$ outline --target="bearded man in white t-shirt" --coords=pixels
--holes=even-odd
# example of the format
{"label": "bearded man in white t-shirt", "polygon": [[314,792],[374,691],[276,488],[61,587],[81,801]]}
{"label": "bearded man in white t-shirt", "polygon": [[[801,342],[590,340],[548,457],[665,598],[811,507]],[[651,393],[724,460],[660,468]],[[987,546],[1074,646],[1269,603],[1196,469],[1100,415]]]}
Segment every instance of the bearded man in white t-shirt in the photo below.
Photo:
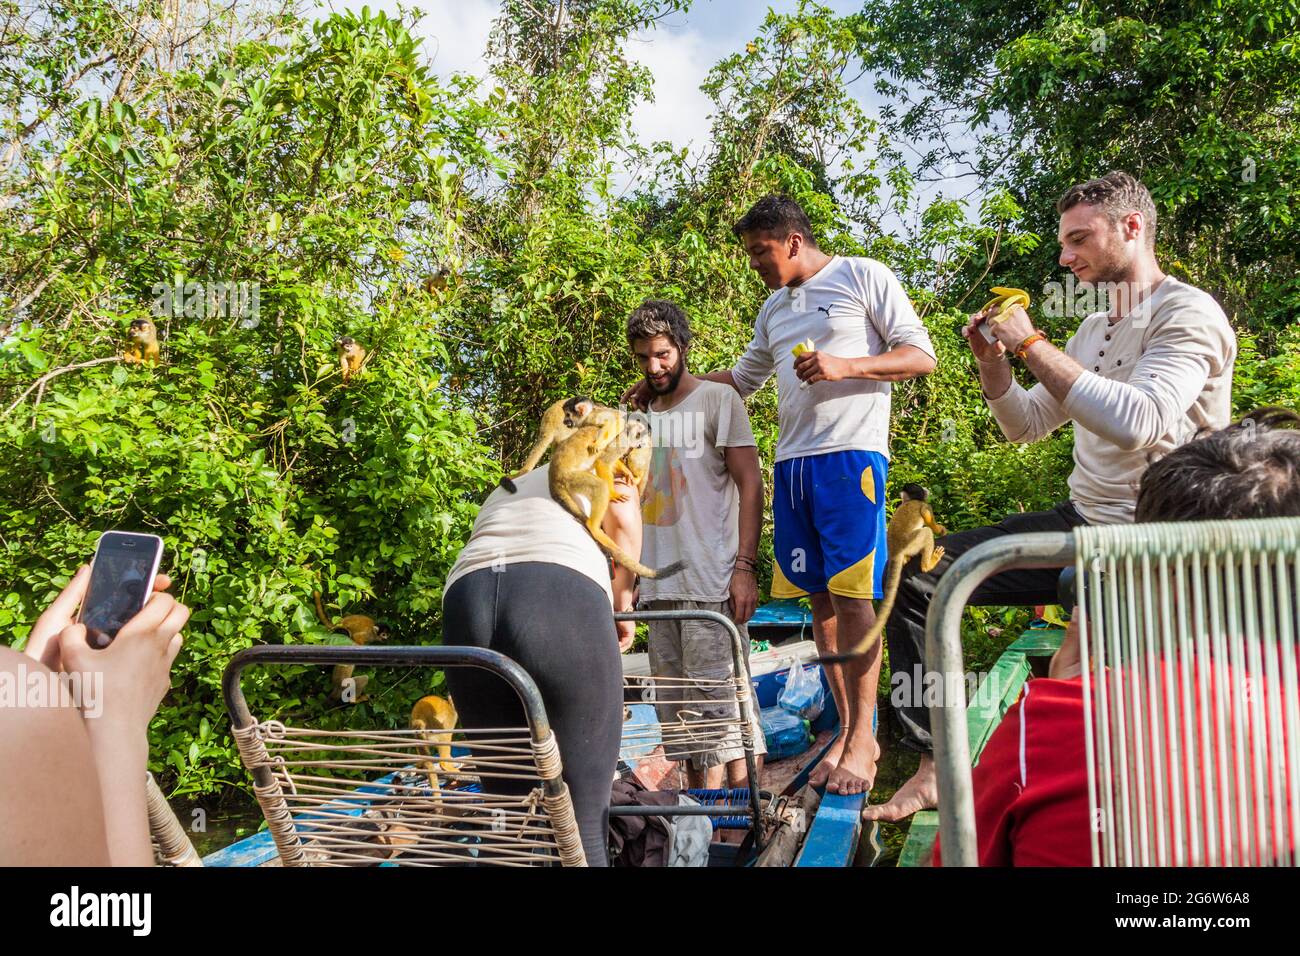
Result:
{"label": "bearded man in white t-shirt", "polygon": [[[667,580],[642,579],[639,590],[640,605],[647,610],[705,610],[728,615],[737,624],[747,651],[746,624],[757,604],[756,557],[762,518],[763,488],[757,449],[744,403],[734,389],[693,376],[686,365],[693,334],[683,309],[668,300],[648,300],[630,314],[626,339],[643,371],[650,399],[647,409],[654,444],[648,481],[642,500],[642,560],[655,567],[682,560],[687,567]],[[726,628],[707,620],[650,621],[648,645],[652,675],[701,681],[673,694],[673,702],[658,704],[660,721],[736,719],[737,714],[728,685],[711,683],[730,680],[735,672],[732,642]],[[732,731],[716,741],[705,735],[687,751],[666,750],[666,758],[684,763],[689,787],[713,789],[748,785],[740,733]],[[766,752],[762,729],[753,727],[758,755]]]}

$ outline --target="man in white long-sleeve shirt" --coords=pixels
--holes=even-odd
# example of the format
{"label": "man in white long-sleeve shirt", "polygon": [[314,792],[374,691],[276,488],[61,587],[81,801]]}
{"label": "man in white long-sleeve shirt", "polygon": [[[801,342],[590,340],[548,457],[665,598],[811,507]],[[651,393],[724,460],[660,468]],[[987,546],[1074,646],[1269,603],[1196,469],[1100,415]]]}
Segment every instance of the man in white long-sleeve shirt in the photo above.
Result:
{"label": "man in white long-sleeve shirt", "polygon": [[[1060,259],[1081,283],[1109,293],[1110,310],[1088,315],[1061,351],[1033,326],[1027,311],[1015,306],[1004,316],[978,313],[963,332],[978,362],[983,394],[1005,437],[1015,443],[1035,442],[1067,422],[1074,422],[1074,468],[1069,479],[1069,499],[1048,512],[1012,514],[997,525],[944,536],[945,557],[931,573],[919,573],[914,560],[908,567],[886,630],[893,673],[908,674],[923,670],[925,617],[939,577],[958,556],[980,543],[1003,534],[1069,530],[1080,525],[1132,522],[1140,478],[1148,465],[1202,432],[1222,428],[1230,421],[1230,391],[1236,351],[1235,335],[1221,308],[1210,295],[1163,273],[1154,256],[1156,209],[1147,188],[1126,173],[1112,172],[1101,178],[1071,187],[1058,202]],[[919,771],[886,804],[866,810],[868,818],[897,820],[936,803],[928,709],[911,694],[894,704],[905,730],[904,743],[923,754]],[[1006,572],[989,579],[971,596],[973,605],[1030,605],[1055,603],[1057,569]],[[1012,355],[1023,361],[1038,382],[1028,391],[1015,382],[1008,363]],[[982,325],[996,336],[992,344],[984,337]]]}

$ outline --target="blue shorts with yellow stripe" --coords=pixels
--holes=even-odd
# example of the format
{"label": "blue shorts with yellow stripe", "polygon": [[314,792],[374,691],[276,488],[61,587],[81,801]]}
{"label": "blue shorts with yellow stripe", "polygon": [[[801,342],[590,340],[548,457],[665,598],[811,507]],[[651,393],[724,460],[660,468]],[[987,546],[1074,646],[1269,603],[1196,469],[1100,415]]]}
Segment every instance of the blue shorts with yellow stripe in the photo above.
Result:
{"label": "blue shorts with yellow stripe", "polygon": [[773,598],[795,597],[821,592],[856,598],[875,598],[883,596],[883,577],[887,562],[886,523],[884,506],[888,459],[879,452],[848,450],[780,461],[775,465],[774,511],[774,548],[776,563],[771,591]]}

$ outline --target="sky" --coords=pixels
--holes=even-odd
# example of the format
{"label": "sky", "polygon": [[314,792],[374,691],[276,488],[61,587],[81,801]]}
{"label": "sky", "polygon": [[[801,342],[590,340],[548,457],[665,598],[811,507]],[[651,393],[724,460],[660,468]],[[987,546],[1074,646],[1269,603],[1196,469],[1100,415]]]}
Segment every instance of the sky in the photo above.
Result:
{"label": "sky", "polygon": [[[668,139],[678,147],[691,146],[694,153],[708,144],[710,101],[698,88],[715,62],[739,49],[755,35],[769,7],[780,13],[794,12],[798,0],[772,0],[769,4],[752,0],[695,0],[688,12],[671,15],[652,30],[635,37],[628,51],[631,58],[650,68],[655,78],[655,101],[640,104],[633,117],[634,130],[645,143]],[[487,71],[484,55],[488,35],[499,8],[498,0],[408,0],[408,5],[426,12],[416,31],[424,38],[435,72],[461,72],[483,77]],[[860,0],[820,0],[839,15],[854,12],[861,7]],[[322,10],[347,8],[356,4],[332,0],[321,5]],[[370,1],[369,6],[396,12],[396,3]]]}
{"label": "sky", "polygon": [[[633,129],[642,142],[670,141],[678,148],[689,147],[693,155],[701,155],[709,146],[711,101],[699,88],[715,62],[739,50],[755,36],[769,9],[784,14],[796,11],[798,0],[695,0],[686,12],[672,14],[651,30],[635,36],[628,51],[630,57],[650,68],[655,80],[655,101],[640,103],[633,114]],[[484,57],[488,35],[500,8],[499,0],[406,0],[406,4],[426,13],[415,32],[423,38],[435,73],[459,72],[486,78],[487,66]],[[876,114],[880,103],[869,75],[858,80],[849,90],[871,116]],[[372,8],[396,14],[396,0],[322,0],[319,12],[355,7],[364,2]],[[923,202],[941,193],[965,197],[970,191],[969,181],[927,184],[917,192]],[[849,14],[861,9],[861,0],[818,0],[838,15]],[[631,177],[615,174],[616,193],[628,188]],[[550,6],[554,0],[536,0]],[[900,225],[889,221],[887,228]]]}

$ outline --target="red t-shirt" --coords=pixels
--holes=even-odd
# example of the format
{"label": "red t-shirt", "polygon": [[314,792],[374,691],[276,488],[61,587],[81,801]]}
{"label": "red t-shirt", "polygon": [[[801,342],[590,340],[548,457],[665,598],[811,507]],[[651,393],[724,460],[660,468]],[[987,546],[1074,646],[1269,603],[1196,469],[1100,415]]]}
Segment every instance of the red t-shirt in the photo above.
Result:
{"label": "red t-shirt", "polygon": [[[1090,866],[1092,861],[1082,677],[1065,680],[1042,678],[1027,681],[1021,699],[1012,706],[992,735],[971,772],[980,866]],[[1168,762],[1177,759],[1185,771],[1181,803],[1187,808],[1195,770],[1195,753],[1220,775],[1220,792],[1231,786],[1227,777],[1238,764],[1248,779],[1261,778],[1267,803],[1290,807],[1292,794],[1283,759],[1281,780],[1274,780],[1276,756],[1288,753],[1286,724],[1274,723],[1270,731],[1267,716],[1278,703],[1266,678],[1235,678],[1233,668],[1225,663],[1190,669],[1186,696],[1180,674],[1155,661],[1155,685],[1142,669],[1108,670],[1107,688],[1112,697],[1157,691],[1166,719],[1138,737],[1147,748],[1159,746]],[[1217,800],[1212,820],[1200,811],[1197,835],[1203,842],[1232,833],[1238,842],[1237,861],[1258,864],[1285,852],[1294,842],[1285,829],[1274,833],[1272,846],[1255,847],[1247,822],[1233,814],[1228,801]],[[1210,700],[1235,702],[1236,707],[1203,712],[1198,687]],[[1146,800],[1149,804],[1157,799],[1148,775]],[[1183,719],[1184,697],[1190,698],[1187,719]],[[940,854],[937,840],[933,862],[938,866]],[[1206,862],[1202,850],[1193,855]]]}
{"label": "red t-shirt", "polygon": [[[988,741],[972,773],[979,858],[981,866],[1089,866],[1091,862],[1082,681],[1039,678],[1027,682],[1021,698],[1008,711]],[[933,863],[940,865],[940,850],[936,840]]]}

